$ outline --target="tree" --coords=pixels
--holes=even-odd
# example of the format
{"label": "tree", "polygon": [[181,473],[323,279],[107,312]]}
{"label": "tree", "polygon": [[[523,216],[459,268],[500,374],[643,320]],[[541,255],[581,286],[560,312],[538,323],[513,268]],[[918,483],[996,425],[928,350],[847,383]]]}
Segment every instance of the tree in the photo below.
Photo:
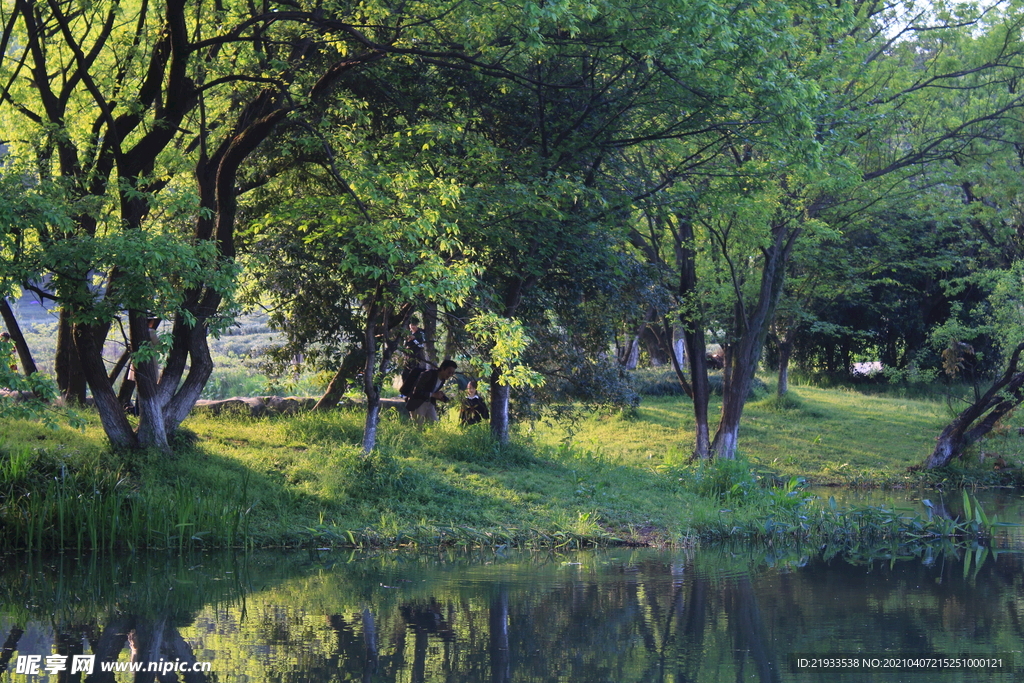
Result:
{"label": "tree", "polygon": [[[779,131],[790,133],[809,122],[792,90],[784,60],[765,60],[763,55],[792,48],[792,35],[777,30],[792,8],[783,4],[752,8],[744,4],[712,1],[686,4],[661,2],[639,8],[614,8],[596,17],[585,16],[570,26],[545,16],[537,21],[540,48],[502,88],[481,90],[472,79],[466,86],[474,107],[489,125],[480,131],[494,148],[493,174],[478,173],[467,189],[467,202],[476,202],[481,220],[471,242],[481,254],[498,256],[484,263],[483,300],[496,315],[542,325],[550,302],[573,300],[556,296],[551,283],[576,278],[615,260],[611,253],[626,237],[622,229],[636,202],[675,182],[738,136],[752,134],[769,110]],[[689,143],[688,152],[679,155],[664,177],[638,188],[625,156],[633,147],[667,145]],[[496,371],[491,382],[494,436],[505,439],[504,414],[510,395]],[[570,319],[569,308],[556,319]]]}
{"label": "tree", "polygon": [[[805,236],[841,225],[851,206],[839,198],[852,193],[865,207],[921,174],[926,165],[955,158],[969,140],[982,137],[1022,103],[1018,97],[986,99],[1006,87],[1020,56],[1018,18],[1012,11],[993,20],[990,13],[942,6],[906,18],[874,3],[853,3],[830,13],[824,8],[812,16],[785,15],[786,30],[778,35],[780,61],[747,74],[768,83],[744,102],[751,112],[760,112],[775,124],[756,127],[704,148],[695,139],[668,154],[661,150],[645,166],[655,172],[640,196],[648,198],[661,229],[634,235],[633,243],[649,253],[660,243],[677,245],[674,259],[656,256],[677,275],[684,326],[697,346],[705,329],[723,330],[726,359],[722,416],[710,445],[704,429],[707,402],[696,394],[697,456],[735,457],[742,407],[780,300],[794,249]],[[970,76],[970,84],[952,89],[973,106],[950,107],[941,127],[925,125],[935,120],[925,104],[958,78]],[[986,48],[971,53],[961,49],[978,27],[994,27]],[[670,171],[679,161],[696,159],[702,163],[698,171],[676,175]],[[702,294],[715,291],[712,300],[729,304],[711,312]],[[657,197],[656,188],[668,188],[676,203]],[[770,86],[781,82],[790,86],[777,92]]]}
{"label": "tree", "polygon": [[[434,143],[436,130],[409,123],[415,116],[378,103],[349,103],[349,116],[358,111],[359,127],[346,127],[343,115],[324,125],[330,137],[298,158],[298,163],[254,194],[247,211],[254,217],[245,237],[251,243],[249,264],[254,283],[252,298],[271,307],[271,322],[286,333],[285,356],[303,355],[319,366],[336,370],[334,385],[357,365],[345,359],[358,357],[366,406],[363,451],[368,454],[375,446],[380,406],[380,387],[390,373],[392,356],[399,345],[412,312],[430,301],[462,305],[474,281],[475,271],[460,240],[458,226],[449,217],[459,204],[460,187],[445,175],[434,154],[425,161],[420,153]],[[288,156],[311,142],[307,136],[281,146],[282,156]],[[340,387],[334,386],[326,393],[336,395]],[[344,101],[334,112],[346,110]]]}
{"label": "tree", "polygon": [[[452,8],[436,7],[411,24],[388,7],[368,4],[335,12],[291,2],[281,6],[210,3],[105,1],[82,7],[70,2],[35,4],[18,0],[3,13],[4,41],[15,35],[3,59],[2,115],[12,133],[10,152],[31,168],[36,181],[56,186],[72,212],[66,225],[47,225],[34,231],[28,272],[54,274],[52,289],[38,291],[61,304],[57,367],[59,386],[66,397],[82,400],[88,383],[109,439],[119,447],[154,446],[167,450],[169,437],[194,404],[212,369],[206,335],[227,321],[221,304],[230,301],[237,272],[235,234],[240,169],[281,122],[319,102],[342,77],[389,54],[416,55],[428,61],[472,64],[487,57],[456,52],[435,25],[448,15],[457,27],[464,18]],[[114,320],[127,321],[128,346],[137,364],[139,422],[136,430],[125,416],[103,363],[102,348]],[[159,348],[151,344],[146,322],[151,316],[172,321],[172,329]],[[147,359],[163,358],[161,373]]]}

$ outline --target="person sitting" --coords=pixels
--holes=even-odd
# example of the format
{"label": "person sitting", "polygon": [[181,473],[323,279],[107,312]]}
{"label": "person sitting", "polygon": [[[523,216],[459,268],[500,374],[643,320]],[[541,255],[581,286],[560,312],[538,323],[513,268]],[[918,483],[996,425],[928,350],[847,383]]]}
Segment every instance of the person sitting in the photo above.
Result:
{"label": "person sitting", "polygon": [[424,371],[420,376],[410,398],[406,404],[410,415],[417,424],[422,424],[426,422],[436,422],[438,418],[436,406],[438,401],[447,401],[448,397],[442,389],[444,383],[454,375],[458,365],[453,361],[448,359],[443,361],[438,369]]}
{"label": "person sitting", "polygon": [[467,385],[465,395],[460,410],[460,420],[462,425],[470,425],[478,423],[484,420],[489,420],[489,411],[483,399],[477,392],[478,386],[476,381],[470,381]]}

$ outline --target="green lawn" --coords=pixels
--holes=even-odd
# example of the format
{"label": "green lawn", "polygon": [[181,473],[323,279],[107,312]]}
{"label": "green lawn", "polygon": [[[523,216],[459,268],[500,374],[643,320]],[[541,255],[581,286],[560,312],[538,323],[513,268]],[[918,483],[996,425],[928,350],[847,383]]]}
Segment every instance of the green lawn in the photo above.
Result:
{"label": "green lawn", "polygon": [[[922,484],[922,475],[906,469],[921,462],[949,414],[943,403],[862,395],[855,392],[798,387],[786,410],[769,400],[749,403],[743,419],[740,462],[700,466],[688,462],[694,431],[687,399],[647,398],[635,413],[594,415],[569,440],[563,428],[538,422],[505,447],[491,442],[485,425],[463,430],[451,417],[423,431],[391,414],[382,422],[377,453],[365,459],[357,451],[363,416],[356,410],[263,419],[192,416],[171,457],[156,452],[112,453],[94,417],[84,431],[52,430],[25,421],[0,423],[7,438],[0,451],[0,546],[67,545],[119,547],[258,544],[454,542],[571,542],[608,537],[638,541],[672,541],[754,527],[792,505],[790,497],[765,491],[764,483],[802,477],[819,484],[912,486]],[[1024,439],[1009,427],[979,449],[998,454],[1020,468]],[[937,475],[956,483],[993,480],[993,467],[974,456],[954,471]]]}
{"label": "green lawn", "polygon": [[[869,396],[851,391],[799,387],[791,392],[798,408],[778,410],[770,400],[747,403],[740,432],[740,454],[760,469],[786,476],[803,476],[816,483],[850,484],[896,480],[904,476],[908,467],[919,464],[930,451],[939,432],[950,417],[948,408],[941,402]],[[693,450],[694,426],[691,403],[677,398],[645,398],[634,416],[599,416],[590,418],[572,440],[577,446],[623,463],[676,464]],[[1019,460],[1024,452],[1024,438],[1013,437],[991,442],[994,449]],[[553,445],[565,437],[565,432],[542,422],[535,427],[539,441]],[[716,423],[718,404],[711,405],[712,431]]]}

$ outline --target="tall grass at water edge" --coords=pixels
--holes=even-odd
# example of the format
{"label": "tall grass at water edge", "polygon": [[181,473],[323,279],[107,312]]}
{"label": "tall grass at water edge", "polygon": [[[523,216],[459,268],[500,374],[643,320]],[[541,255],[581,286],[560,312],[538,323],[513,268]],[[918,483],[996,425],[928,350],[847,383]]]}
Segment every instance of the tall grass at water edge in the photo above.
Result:
{"label": "tall grass at water edge", "polygon": [[806,480],[799,477],[765,483],[742,459],[663,468],[667,475],[679,477],[681,484],[700,494],[704,500],[718,500],[717,513],[704,511],[693,522],[699,538],[711,541],[739,539],[770,544],[795,544],[814,547],[830,555],[868,558],[913,556],[928,552],[971,550],[977,552],[1000,545],[1020,545],[1001,532],[1018,524],[1000,521],[997,515],[989,515],[975,497],[966,490],[962,491],[962,515],[951,516],[924,499],[924,511],[890,506],[840,506],[833,497],[822,499],[806,490]]}
{"label": "tall grass at water edge", "polygon": [[138,469],[162,456],[146,453],[133,463],[102,448],[37,447],[16,443],[0,447],[0,548],[36,549],[133,549],[146,547],[188,550],[203,546],[244,546],[248,535],[247,479],[239,480],[239,488],[228,492],[196,489],[182,482],[172,480],[163,485],[143,485]]}

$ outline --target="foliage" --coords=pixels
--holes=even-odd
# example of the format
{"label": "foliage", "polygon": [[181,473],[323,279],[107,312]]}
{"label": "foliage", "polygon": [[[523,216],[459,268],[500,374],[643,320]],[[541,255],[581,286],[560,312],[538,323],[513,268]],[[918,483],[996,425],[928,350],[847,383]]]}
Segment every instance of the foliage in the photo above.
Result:
{"label": "foliage", "polygon": [[485,376],[497,367],[500,384],[515,388],[538,387],[544,383],[544,378],[537,372],[522,362],[527,348],[532,341],[521,323],[515,319],[505,319],[493,313],[481,313],[470,320],[466,326],[466,331],[470,336],[473,347],[479,352],[471,357],[469,363],[478,376]]}
{"label": "foliage", "polygon": [[[26,376],[11,368],[11,362],[0,362],[0,387],[5,390],[0,396],[0,419],[29,419],[40,420],[49,428],[56,428],[63,423],[79,428],[85,425],[82,418],[75,410],[59,408],[55,405],[59,394],[54,380],[38,372]],[[16,359],[13,343],[8,340],[0,339],[0,359]]]}

